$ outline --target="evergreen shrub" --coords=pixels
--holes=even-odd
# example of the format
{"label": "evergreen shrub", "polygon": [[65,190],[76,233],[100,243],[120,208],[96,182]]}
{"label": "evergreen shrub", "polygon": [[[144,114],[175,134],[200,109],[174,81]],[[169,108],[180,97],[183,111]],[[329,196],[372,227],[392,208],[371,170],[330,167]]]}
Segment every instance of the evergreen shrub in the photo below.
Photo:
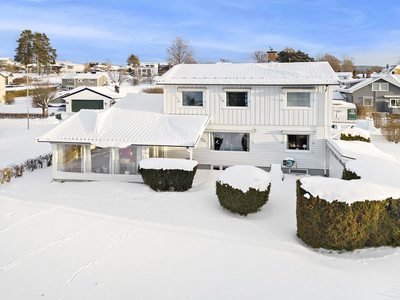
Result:
{"label": "evergreen shrub", "polygon": [[266,191],[260,191],[250,187],[246,193],[241,190],[234,188],[228,184],[217,181],[216,184],[216,191],[220,205],[225,209],[233,213],[236,213],[240,215],[246,216],[250,213],[254,213],[260,211],[262,206],[266,204],[269,198],[271,183],[270,183]]}
{"label": "evergreen shrub", "polygon": [[299,180],[297,182],[297,201],[296,206],[297,228],[297,236],[307,244],[314,248],[322,248],[336,250],[345,250],[350,251],[367,247],[390,246],[396,247],[400,245],[400,199],[387,199],[383,201],[373,201],[355,202],[350,205],[344,202],[334,201],[331,203],[317,196],[315,197],[303,189]]}
{"label": "evergreen shrub", "polygon": [[355,172],[350,171],[345,168],[344,169],[342,175],[342,179],[347,180],[359,179],[362,177],[358,176]]}
{"label": "evergreen shrub", "polygon": [[347,135],[342,133],[340,139],[342,140],[357,141],[361,141],[369,143],[371,142],[371,140],[370,138],[366,139],[366,138],[359,135],[353,136],[351,134],[347,134]]}
{"label": "evergreen shrub", "polygon": [[175,169],[169,170],[171,169],[144,169],[139,167],[138,172],[142,177],[145,184],[149,185],[150,188],[156,191],[185,191],[189,190],[192,186],[193,180],[197,170],[197,165],[192,171],[188,171]]}

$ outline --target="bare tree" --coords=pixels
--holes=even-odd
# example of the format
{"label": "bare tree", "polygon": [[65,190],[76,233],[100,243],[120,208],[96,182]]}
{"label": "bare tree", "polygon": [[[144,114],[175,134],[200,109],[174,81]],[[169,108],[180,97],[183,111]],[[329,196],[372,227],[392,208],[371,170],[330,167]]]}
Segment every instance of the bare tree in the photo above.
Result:
{"label": "bare tree", "polygon": [[252,59],[258,63],[264,63],[268,62],[268,56],[267,52],[259,50],[260,51],[255,51],[252,55]]}
{"label": "bare tree", "polygon": [[326,53],[320,52],[322,53],[318,53],[315,59],[317,61],[327,61],[335,72],[337,72],[341,70],[341,61],[337,58],[329,53],[330,52],[324,52]]}
{"label": "bare tree", "polygon": [[112,82],[116,83],[120,86],[127,78],[127,76],[125,73],[125,71],[121,65],[118,70],[109,69],[107,73]]}
{"label": "bare tree", "polygon": [[179,64],[192,64],[197,62],[193,59],[194,51],[188,41],[186,41],[179,37],[176,37],[172,42],[169,48],[167,48],[167,56],[166,60],[173,66]]}
{"label": "bare tree", "polygon": [[354,64],[355,62],[355,58],[349,55],[343,55],[342,59],[341,70],[344,72],[353,72],[353,71],[355,68]]}
{"label": "bare tree", "polygon": [[32,101],[35,108],[36,107],[42,108],[42,112],[44,116],[48,116],[48,108],[50,103],[55,100],[56,89],[57,88],[53,87],[49,81],[44,81],[40,82],[36,82],[34,85],[33,83],[33,88],[30,93],[32,97]]}

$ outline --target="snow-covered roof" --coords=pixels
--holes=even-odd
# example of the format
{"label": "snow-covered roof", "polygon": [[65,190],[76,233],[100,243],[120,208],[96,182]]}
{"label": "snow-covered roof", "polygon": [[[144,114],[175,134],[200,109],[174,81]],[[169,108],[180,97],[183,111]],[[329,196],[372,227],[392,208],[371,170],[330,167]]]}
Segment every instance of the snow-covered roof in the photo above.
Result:
{"label": "snow-covered roof", "polygon": [[342,92],[351,93],[355,91],[381,79],[399,87],[400,87],[400,79],[399,75],[396,75],[389,74],[385,75],[382,75],[378,77],[375,77],[367,78],[349,88],[341,88],[336,91]]}
{"label": "snow-covered roof", "polygon": [[163,95],[145,94],[137,94],[129,97],[126,97],[107,110],[81,110],[75,115],[67,119],[55,128],[37,139],[40,142],[70,143],[77,144],[91,144],[100,147],[118,147],[122,148],[131,145],[162,146],[185,147],[195,147],[204,131],[205,128],[209,121],[209,116],[201,115],[169,115],[158,112],[156,112],[155,107],[159,110]]}
{"label": "snow-covered roof", "polygon": [[71,90],[67,91],[67,93],[63,94],[61,97],[66,98],[74,94],[81,92],[85,90],[91,91],[95,93],[101,94],[112,99],[121,99],[122,97],[120,94],[115,92],[112,87],[102,86],[91,86],[89,87],[85,86],[81,86]]}
{"label": "snow-covered roof", "polygon": [[337,91],[334,91],[333,94],[333,98],[334,102],[336,100],[345,100],[346,98],[343,94]]}
{"label": "snow-covered roof", "polygon": [[67,74],[61,78],[64,79],[97,79],[104,75],[105,77],[105,74],[103,73],[94,73],[96,74],[88,73],[79,73],[77,74]]}
{"label": "snow-covered roof", "polygon": [[353,103],[348,102],[340,100],[333,100],[333,105],[337,107],[337,106],[351,108],[356,108],[356,105]]}
{"label": "snow-covered roof", "polygon": [[339,84],[339,78],[330,66],[328,62],[300,62],[298,63],[275,63],[271,64],[255,63],[246,63],[202,64],[184,64],[176,65],[162,76],[156,83],[158,85],[181,84],[233,84],[238,85],[242,84],[251,85],[311,85],[326,84],[333,85]]}

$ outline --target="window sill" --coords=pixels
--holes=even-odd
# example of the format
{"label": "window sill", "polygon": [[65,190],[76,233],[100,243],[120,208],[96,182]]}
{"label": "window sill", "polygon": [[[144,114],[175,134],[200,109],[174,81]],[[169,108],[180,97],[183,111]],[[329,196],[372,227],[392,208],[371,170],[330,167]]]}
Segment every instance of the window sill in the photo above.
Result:
{"label": "window sill", "polygon": [[289,110],[314,110],[313,108],[309,107],[300,107],[302,106],[297,107],[293,106],[294,107],[286,107],[282,109]]}
{"label": "window sill", "polygon": [[292,153],[311,153],[311,150],[302,150],[298,149],[294,150],[290,149],[285,149],[285,152]]}
{"label": "window sill", "polygon": [[192,108],[199,109],[203,109],[206,107],[204,106],[187,106],[181,105],[180,108],[183,109],[191,108],[194,109]]}
{"label": "window sill", "polygon": [[226,106],[222,109],[235,110],[239,110],[237,109],[242,110],[246,110],[251,109],[247,106],[248,107],[234,107],[230,106],[228,107]]}

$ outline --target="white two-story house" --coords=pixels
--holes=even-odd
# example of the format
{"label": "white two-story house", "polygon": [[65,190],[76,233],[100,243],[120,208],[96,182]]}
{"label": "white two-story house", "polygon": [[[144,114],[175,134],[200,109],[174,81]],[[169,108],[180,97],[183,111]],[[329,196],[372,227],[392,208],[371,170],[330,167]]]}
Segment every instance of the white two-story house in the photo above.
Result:
{"label": "white two-story house", "polygon": [[38,138],[38,142],[51,142],[53,149],[53,179],[58,180],[107,180],[138,181],[137,169],[140,159],[150,157],[185,158],[198,160],[199,168],[220,169],[235,165],[253,165],[269,170],[272,164],[282,164],[287,157],[296,161],[295,168],[305,170],[311,174],[329,175],[329,151],[325,141],[330,138],[333,104],[333,87],[338,84],[338,77],[327,62],[304,63],[228,64],[177,65],[159,79],[156,84],[164,87],[164,95],[129,94],[107,110],[82,110],[49,132]]}
{"label": "white two-story house", "polygon": [[[237,64],[193,64],[175,66],[158,80],[156,84],[164,86],[164,113],[176,115],[210,115],[210,121],[197,146],[193,151],[193,157],[204,168],[223,168],[234,165],[242,164],[258,166],[268,170],[272,164],[281,164],[285,158],[293,158],[297,163],[298,168],[305,169],[312,174],[328,174],[328,153],[325,142],[330,136],[330,127],[332,123],[333,89],[338,83],[338,77],[327,62],[301,63]],[[185,154],[181,150],[167,149],[167,157],[181,157]]]}

